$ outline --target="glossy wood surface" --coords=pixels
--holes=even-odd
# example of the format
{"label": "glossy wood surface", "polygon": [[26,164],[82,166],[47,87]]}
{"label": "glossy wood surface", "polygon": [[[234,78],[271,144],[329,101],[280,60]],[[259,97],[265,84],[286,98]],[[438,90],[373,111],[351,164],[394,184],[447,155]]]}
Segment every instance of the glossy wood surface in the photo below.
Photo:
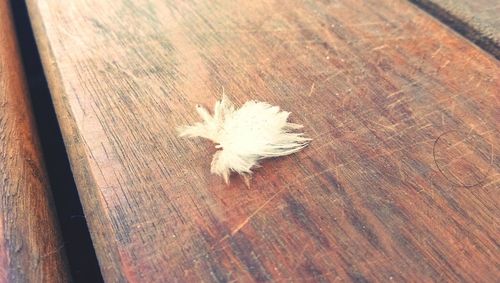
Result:
{"label": "glossy wood surface", "polygon": [[8,1],[0,0],[0,282],[68,282],[69,276],[63,244],[56,221],[56,217],[47,177],[43,163],[42,157],[33,117],[14,29],[10,7]]}
{"label": "glossy wood surface", "polygon": [[[30,14],[64,138],[103,274],[109,282],[222,281],[397,281],[473,281],[494,282],[499,280],[498,231],[499,148],[499,61],[406,1],[206,1],[166,1],[28,0]],[[255,172],[249,188],[236,175],[229,186],[208,171],[215,148],[209,141],[179,139],[175,127],[196,121],[195,104],[211,106],[223,91],[239,104],[251,99],[264,100],[292,112],[291,120],[305,125],[305,130],[314,140],[308,148],[297,154],[264,162]]]}

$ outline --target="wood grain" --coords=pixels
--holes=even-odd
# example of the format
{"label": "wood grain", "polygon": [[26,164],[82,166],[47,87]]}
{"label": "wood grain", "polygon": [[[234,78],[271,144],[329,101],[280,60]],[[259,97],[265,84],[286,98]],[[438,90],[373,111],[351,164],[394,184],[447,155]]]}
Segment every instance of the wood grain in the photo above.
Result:
{"label": "wood grain", "polygon": [[500,2],[497,0],[476,0],[472,1],[462,0],[410,0],[428,11],[440,19],[460,33],[473,41],[495,56],[500,61]]}
{"label": "wood grain", "polygon": [[18,48],[8,1],[0,0],[0,201],[0,282],[69,282],[69,273],[64,252],[64,247],[56,221],[56,217],[47,177],[42,160],[42,156],[37,136]]}
{"label": "wood grain", "polygon": [[[75,177],[104,277],[108,282],[223,281],[449,281],[498,281],[500,260],[498,256],[499,120],[499,62],[410,3],[402,1],[165,1],[29,0],[30,14]],[[216,149],[209,141],[178,139],[175,126],[199,121],[194,108],[197,103],[211,106],[223,90],[238,104],[250,99],[264,100],[292,112],[291,120],[305,125],[305,130],[314,140],[308,148],[293,156],[266,161],[255,173],[249,188],[235,175],[227,187],[222,179],[209,173],[210,159]]]}

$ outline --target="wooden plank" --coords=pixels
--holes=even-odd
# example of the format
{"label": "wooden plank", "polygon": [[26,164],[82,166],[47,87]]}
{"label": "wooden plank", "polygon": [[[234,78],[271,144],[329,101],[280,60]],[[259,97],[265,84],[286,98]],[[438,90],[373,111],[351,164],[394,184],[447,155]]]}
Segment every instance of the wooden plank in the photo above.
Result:
{"label": "wooden plank", "polygon": [[449,25],[460,33],[473,41],[495,56],[498,59],[500,59],[500,2],[497,0],[476,0],[472,1],[462,0],[409,0],[422,7]]}
{"label": "wooden plank", "polygon": [[8,1],[0,0],[0,200],[0,282],[66,282],[70,279],[64,251],[64,247],[58,226],[47,177],[42,160],[42,156],[34,123],[25,80]]}
{"label": "wooden plank", "polygon": [[[59,120],[104,277],[111,282],[126,280],[142,282],[188,281],[344,280],[359,281],[497,281],[499,274],[498,242],[499,130],[499,62],[408,2],[388,0],[378,1],[165,1],[29,0],[28,5]],[[229,186],[209,172],[210,156],[216,151],[210,141],[177,139],[175,127],[199,120],[194,110],[195,104],[212,105],[223,89],[238,104],[250,99],[265,100],[292,112],[292,121],[304,124],[306,132],[315,139],[309,147],[296,155],[264,162],[254,175],[249,189],[235,176]]]}

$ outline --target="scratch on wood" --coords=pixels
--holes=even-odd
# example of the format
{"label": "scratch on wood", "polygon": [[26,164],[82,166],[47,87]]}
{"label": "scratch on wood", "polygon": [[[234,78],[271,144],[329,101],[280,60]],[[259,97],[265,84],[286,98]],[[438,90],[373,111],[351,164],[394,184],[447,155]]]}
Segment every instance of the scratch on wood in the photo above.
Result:
{"label": "scratch on wood", "polygon": [[389,46],[386,44],[382,44],[384,45],[381,45],[371,49],[371,51],[374,51],[386,48]]}
{"label": "scratch on wood", "polygon": [[59,247],[52,251],[48,252],[45,254],[40,256],[40,259],[43,259],[50,256],[60,252],[65,246],[65,244],[64,243],[59,246]]}
{"label": "scratch on wood", "polygon": [[389,98],[402,92],[406,90],[410,87],[419,83],[421,82],[419,81],[414,81],[416,82],[412,82],[401,87],[399,90],[394,92],[387,95],[387,98]]}
{"label": "scratch on wood", "polygon": [[323,80],[323,84],[324,83],[330,80],[331,79],[332,79],[344,72],[344,70],[341,70],[337,72],[328,76],[328,77]]}
{"label": "scratch on wood", "polygon": [[448,60],[440,66],[439,69],[443,69],[444,68],[450,63],[450,60]]}
{"label": "scratch on wood", "polygon": [[308,94],[308,97],[311,97],[314,90],[315,83],[313,82],[310,88],[310,90]]}
{"label": "scratch on wood", "polygon": [[281,189],[273,195],[266,201],[260,206],[252,213],[242,222],[234,228],[231,232],[231,236],[235,235],[235,234],[243,228],[250,220],[252,218],[260,211],[270,202],[280,194],[286,187],[284,187]]}

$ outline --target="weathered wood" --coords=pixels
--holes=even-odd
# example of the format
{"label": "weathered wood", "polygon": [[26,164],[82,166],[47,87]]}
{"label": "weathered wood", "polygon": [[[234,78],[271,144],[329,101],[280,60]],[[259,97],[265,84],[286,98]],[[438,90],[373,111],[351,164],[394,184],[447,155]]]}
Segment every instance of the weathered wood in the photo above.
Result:
{"label": "weathered wood", "polygon": [[56,221],[56,217],[49,186],[36,133],[19,52],[17,44],[8,1],[0,0],[0,282],[66,282],[70,279],[64,252],[64,247]]}
{"label": "weathered wood", "polygon": [[409,0],[425,9],[453,28],[458,32],[470,39],[492,54],[498,59],[500,59],[500,2],[497,0],[476,0],[472,1],[468,0]]}
{"label": "weathered wood", "polygon": [[[499,277],[498,238],[499,134],[499,64],[493,58],[408,2],[394,1],[164,1],[30,0],[28,5],[63,134],[104,277],[109,281],[163,282],[175,279],[189,282],[204,281],[326,280],[467,281],[495,282]],[[314,140],[308,148],[293,156],[266,161],[256,172],[248,189],[236,176],[227,187],[220,177],[209,174],[210,159],[215,150],[210,141],[178,139],[174,127],[199,120],[193,108],[198,103],[210,106],[221,94],[222,87],[238,104],[250,99],[265,100],[292,112],[292,120],[305,125],[305,130]]]}

